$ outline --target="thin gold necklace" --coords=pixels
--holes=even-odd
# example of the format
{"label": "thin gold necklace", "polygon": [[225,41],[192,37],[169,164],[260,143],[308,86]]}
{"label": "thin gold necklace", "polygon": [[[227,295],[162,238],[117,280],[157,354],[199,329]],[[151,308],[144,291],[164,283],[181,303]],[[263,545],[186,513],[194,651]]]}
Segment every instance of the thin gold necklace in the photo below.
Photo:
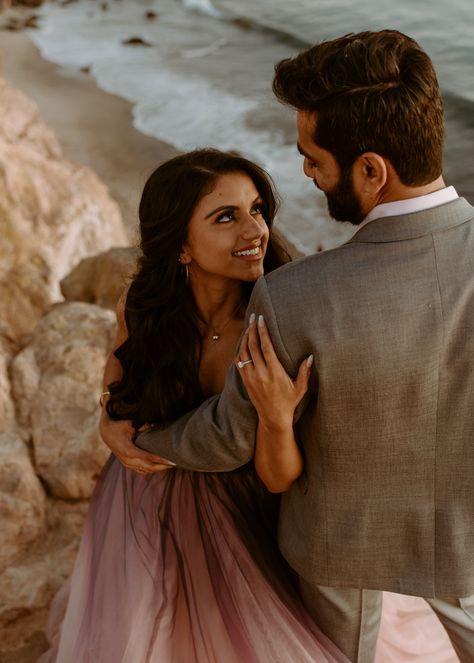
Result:
{"label": "thin gold necklace", "polygon": [[223,332],[233,319],[236,314],[239,310],[242,305],[240,302],[236,308],[233,312],[231,316],[219,330],[215,329],[209,322],[208,326],[211,332],[212,341],[217,342],[220,338]]}

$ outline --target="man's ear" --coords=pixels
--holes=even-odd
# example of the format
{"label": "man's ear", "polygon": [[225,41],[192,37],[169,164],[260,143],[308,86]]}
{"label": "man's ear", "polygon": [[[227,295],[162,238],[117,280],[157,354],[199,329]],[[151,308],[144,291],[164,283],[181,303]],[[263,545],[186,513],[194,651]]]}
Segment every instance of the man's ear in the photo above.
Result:
{"label": "man's ear", "polygon": [[381,156],[374,152],[366,152],[358,157],[354,165],[354,182],[357,183],[357,189],[366,196],[375,197],[386,184],[389,174],[389,163]]}

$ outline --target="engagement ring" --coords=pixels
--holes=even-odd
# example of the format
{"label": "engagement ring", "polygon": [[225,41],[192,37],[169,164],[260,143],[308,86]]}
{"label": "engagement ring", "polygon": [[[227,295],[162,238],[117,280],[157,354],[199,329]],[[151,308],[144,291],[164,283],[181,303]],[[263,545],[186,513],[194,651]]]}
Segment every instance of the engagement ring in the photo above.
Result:
{"label": "engagement ring", "polygon": [[253,363],[253,360],[251,359],[247,359],[249,360],[239,361],[237,365],[239,369],[242,369],[245,365]]}

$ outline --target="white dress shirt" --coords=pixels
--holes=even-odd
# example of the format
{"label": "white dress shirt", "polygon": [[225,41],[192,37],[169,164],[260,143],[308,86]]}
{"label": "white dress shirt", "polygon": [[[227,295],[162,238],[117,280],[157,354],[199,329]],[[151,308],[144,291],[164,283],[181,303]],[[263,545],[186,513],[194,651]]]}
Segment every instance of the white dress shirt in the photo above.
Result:
{"label": "white dress shirt", "polygon": [[459,197],[454,187],[450,186],[425,195],[401,200],[384,203],[375,206],[358,226],[357,230],[372,221],[384,217],[402,215],[433,208],[452,201]]}

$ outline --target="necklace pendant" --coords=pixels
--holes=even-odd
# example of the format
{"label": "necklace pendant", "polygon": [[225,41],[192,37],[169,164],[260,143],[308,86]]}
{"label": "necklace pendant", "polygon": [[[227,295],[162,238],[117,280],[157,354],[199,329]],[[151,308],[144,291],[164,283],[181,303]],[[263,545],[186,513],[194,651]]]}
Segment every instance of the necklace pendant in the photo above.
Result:
{"label": "necklace pendant", "polygon": [[212,336],[212,340],[214,341],[218,341],[220,337],[219,334],[213,334]]}

